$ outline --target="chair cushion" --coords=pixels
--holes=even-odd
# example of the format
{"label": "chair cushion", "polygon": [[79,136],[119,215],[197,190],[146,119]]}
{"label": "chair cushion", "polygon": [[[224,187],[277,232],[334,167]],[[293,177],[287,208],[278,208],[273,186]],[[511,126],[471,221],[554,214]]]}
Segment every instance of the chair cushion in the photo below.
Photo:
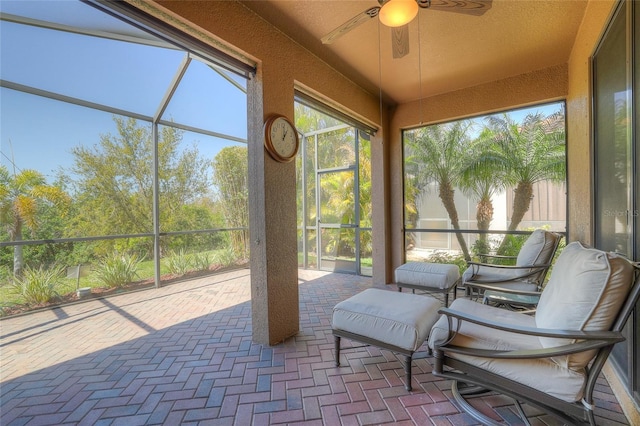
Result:
{"label": "chair cushion", "polygon": [[516,264],[518,266],[534,265],[550,263],[552,257],[554,253],[554,249],[557,245],[558,235],[541,229],[537,229],[529,236],[523,245],[517,257]]}
{"label": "chair cushion", "polygon": [[439,289],[443,290],[449,288],[456,283],[460,276],[459,269],[457,265],[422,262],[408,262],[395,269],[395,277],[396,283],[419,285],[428,288]]}
{"label": "chair cushion", "polygon": [[[578,242],[572,242],[564,249],[556,262],[549,281],[541,295],[535,316],[536,325],[540,328],[592,331],[601,331],[610,329],[633,283],[633,266],[625,259],[615,254],[583,246]],[[564,357],[555,361],[567,363],[566,367],[577,369],[584,368],[594,355],[592,351]],[[540,338],[541,345],[547,348],[569,343],[568,339]]]}
{"label": "chair cushion", "polygon": [[[566,368],[550,359],[504,359],[471,357],[448,352],[449,356],[539,390],[569,402],[579,401],[584,395],[585,369],[575,370]],[[498,350],[533,350],[543,348],[538,337],[500,331],[464,321],[451,343],[453,345],[472,348]],[[507,324],[528,327],[535,327],[535,319],[529,315],[485,305],[466,299],[456,299],[449,308],[482,318]],[[446,316],[441,316],[433,327],[429,336],[428,344],[433,349],[437,345],[442,344],[449,339],[448,322]],[[452,329],[456,329],[458,320],[452,319]]]}

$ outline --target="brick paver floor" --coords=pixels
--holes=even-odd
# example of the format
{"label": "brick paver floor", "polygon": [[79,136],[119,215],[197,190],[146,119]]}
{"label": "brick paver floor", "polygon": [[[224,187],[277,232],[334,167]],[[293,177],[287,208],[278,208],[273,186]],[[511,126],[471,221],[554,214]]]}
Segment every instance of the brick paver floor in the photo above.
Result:
{"label": "brick paver floor", "polygon": [[[251,337],[250,277],[248,270],[238,270],[149,290],[110,297],[6,319],[0,321],[1,391],[1,425],[79,424],[84,425],[144,425],[148,424],[257,425],[281,424],[302,425],[472,425],[476,423],[452,403],[448,383],[431,375],[432,359],[422,350],[413,364],[413,392],[405,391],[402,358],[388,351],[370,347],[354,347],[344,350],[340,368],[334,366],[333,340],[330,329],[331,310],[336,303],[371,286],[371,278],[303,270],[299,272],[300,312],[300,333],[281,344],[269,347],[253,343]],[[601,425],[628,425],[606,382],[602,379],[598,386],[597,417]],[[520,424],[508,399],[494,395],[477,399],[474,403],[486,413],[510,426]],[[540,413],[530,410],[532,425],[557,424]]]}

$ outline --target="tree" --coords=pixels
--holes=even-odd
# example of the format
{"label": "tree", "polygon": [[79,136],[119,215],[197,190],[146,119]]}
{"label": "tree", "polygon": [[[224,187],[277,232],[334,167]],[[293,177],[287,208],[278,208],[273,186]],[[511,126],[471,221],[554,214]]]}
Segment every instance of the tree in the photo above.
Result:
{"label": "tree", "polygon": [[[413,177],[408,181],[422,192],[430,183],[435,182],[438,187],[438,195],[448,215],[453,229],[460,232],[459,218],[454,200],[455,188],[460,182],[464,161],[467,156],[469,140],[467,133],[470,123],[466,121],[458,121],[447,124],[427,126],[416,130],[407,134],[406,144],[408,153],[405,163],[409,169],[405,171]],[[470,260],[468,248],[461,232],[455,233],[465,259]]]}
{"label": "tree", "polygon": [[[486,131],[490,132],[493,143],[493,149],[486,155],[493,155],[492,160],[487,162],[487,167],[505,173],[505,183],[515,185],[513,207],[512,213],[508,227],[509,231],[516,230],[530,207],[531,200],[533,196],[533,187],[536,182],[547,180],[554,182],[564,182],[566,174],[564,111],[560,111],[546,118],[541,114],[528,114],[521,124],[516,122],[507,114],[499,116],[491,116],[486,118]],[[506,238],[498,250],[500,254]]]}
{"label": "tree", "polygon": [[[372,218],[373,214],[372,186],[373,178],[372,173],[371,150],[371,144],[370,140],[361,137],[359,144],[360,149],[359,156],[359,190],[360,228],[373,228]],[[361,245],[360,247],[361,255],[367,257],[372,255],[373,251],[373,243],[372,232],[362,232],[360,240]]]}
{"label": "tree", "polygon": [[238,146],[224,148],[218,153],[213,161],[213,180],[218,192],[218,200],[222,210],[226,226],[230,228],[246,228],[242,231],[234,231],[230,233],[233,252],[244,258],[248,257],[249,245],[248,225],[249,221],[248,210],[248,162],[247,158],[248,152],[246,147]]}
{"label": "tree", "polygon": [[[354,128],[343,124],[337,128],[327,129],[317,135],[317,169],[335,169],[324,173],[318,174],[317,181],[319,185],[317,189],[319,203],[317,212],[322,223],[345,224],[351,225],[361,223],[356,215],[356,205],[360,200],[355,199],[356,170],[354,166],[356,165],[356,132]],[[326,253],[332,253],[336,256],[349,258],[355,256],[355,230],[351,228],[341,228],[334,230],[325,230],[321,237],[323,249]],[[314,167],[313,172],[317,171]]]}
{"label": "tree", "polygon": [[[72,228],[81,236],[147,233],[151,231],[153,222],[153,162],[154,144],[149,126],[139,126],[135,119],[114,117],[118,135],[102,135],[98,144],[91,146],[79,146],[71,149],[75,158],[72,172],[77,176],[77,188],[80,207]],[[183,132],[173,127],[162,126],[159,133],[158,147],[159,209],[161,230],[165,232],[179,230],[185,226],[185,213],[184,206],[193,204],[208,194],[210,165],[200,156],[197,148],[181,146]],[[151,241],[146,241],[140,249],[145,251],[145,255],[151,251]]]}
{"label": "tree", "polygon": [[513,210],[508,229],[510,231],[516,230],[522,219],[530,207],[530,202],[533,195],[533,185],[537,182],[547,180],[555,182],[564,182],[566,173],[564,112],[562,111],[545,118],[540,114],[528,114],[521,124],[517,123],[507,114],[487,117],[487,130],[491,132],[495,150],[491,153],[496,155],[491,165],[497,170],[501,170],[506,173],[505,182],[516,185]]}
{"label": "tree", "polygon": [[[58,187],[47,184],[44,176],[37,171],[28,169],[11,174],[6,166],[0,165],[0,217],[2,223],[6,225],[10,241],[22,241],[24,226],[33,231],[39,226],[38,205],[44,203],[51,203],[63,210],[69,202],[67,194]],[[14,250],[13,272],[17,276],[21,275],[24,266],[23,251],[23,245],[15,245]]]}
{"label": "tree", "polygon": [[[461,172],[460,186],[465,194],[478,200],[476,207],[477,230],[488,231],[494,215],[493,196],[498,194],[506,188],[506,175],[504,171],[493,167],[498,158],[492,146],[493,145],[492,133],[485,129],[469,146],[466,160],[464,160]],[[487,234],[480,232],[479,237],[481,252],[487,252]]]}

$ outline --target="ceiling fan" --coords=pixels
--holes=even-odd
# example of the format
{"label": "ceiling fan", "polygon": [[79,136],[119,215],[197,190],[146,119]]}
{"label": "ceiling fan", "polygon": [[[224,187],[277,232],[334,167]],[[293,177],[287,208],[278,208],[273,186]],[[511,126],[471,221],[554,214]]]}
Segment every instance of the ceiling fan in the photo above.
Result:
{"label": "ceiling fan", "polygon": [[400,58],[409,53],[408,23],[414,19],[420,8],[447,11],[479,16],[491,8],[492,0],[378,0],[379,6],[372,7],[355,16],[321,38],[322,44],[330,44],[358,26],[376,17],[380,19],[381,23],[392,28],[393,58]]}

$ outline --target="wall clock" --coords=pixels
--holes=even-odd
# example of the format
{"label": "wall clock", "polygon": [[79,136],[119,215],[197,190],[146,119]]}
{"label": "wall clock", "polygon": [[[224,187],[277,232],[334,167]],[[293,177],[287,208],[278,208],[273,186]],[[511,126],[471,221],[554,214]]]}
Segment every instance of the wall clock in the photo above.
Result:
{"label": "wall clock", "polygon": [[298,133],[293,124],[289,119],[282,115],[277,114],[269,117],[266,121],[264,126],[265,136],[265,147],[274,160],[281,162],[288,162],[294,159],[299,149],[299,140]]}

